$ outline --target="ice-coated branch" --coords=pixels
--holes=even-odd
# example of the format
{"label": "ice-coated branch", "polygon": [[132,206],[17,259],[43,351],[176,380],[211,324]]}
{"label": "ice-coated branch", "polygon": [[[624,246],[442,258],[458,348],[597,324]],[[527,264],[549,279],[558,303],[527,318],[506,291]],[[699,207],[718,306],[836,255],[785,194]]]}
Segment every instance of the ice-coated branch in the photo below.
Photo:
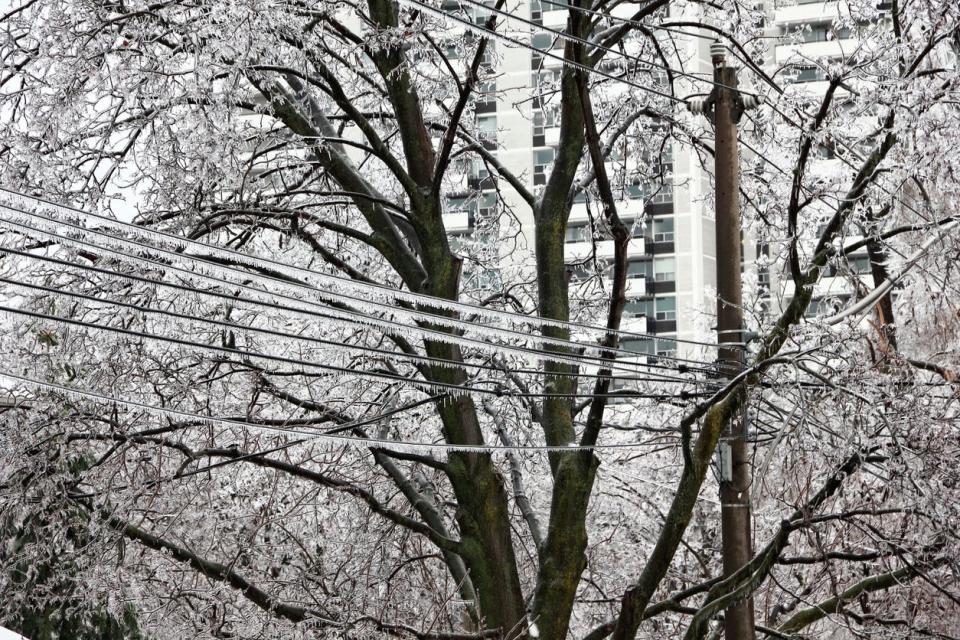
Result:
{"label": "ice-coated branch", "polygon": [[[459,542],[446,536],[427,524],[414,519],[386,506],[369,491],[350,482],[337,479],[313,470],[307,469],[302,466],[263,456],[245,458],[246,462],[258,466],[282,471],[290,475],[312,481],[320,485],[355,496],[367,504],[371,511],[387,519],[416,533],[423,535],[440,548],[457,553]],[[211,457],[240,458],[245,455],[240,450],[229,448],[209,448],[199,451],[194,455]]]}
{"label": "ice-coated branch", "polygon": [[256,585],[247,578],[227,565],[206,559],[190,550],[150,533],[144,529],[102,510],[97,511],[108,525],[128,538],[136,541],[151,549],[169,554],[178,561],[187,564],[210,579],[227,584],[235,589],[246,599],[265,611],[296,623],[308,621],[314,625],[330,627],[341,627],[341,623],[316,610],[283,602]]}
{"label": "ice-coated branch", "polygon": [[[842,612],[844,605],[854,600],[865,593],[892,588],[898,586],[920,574],[921,566],[913,564],[902,568],[868,577],[852,585],[839,594],[825,600],[811,607],[799,611],[778,627],[777,630],[786,634],[795,634],[810,625],[824,618],[836,613]],[[941,560],[933,563],[924,563],[924,566],[935,566],[946,561]]]}

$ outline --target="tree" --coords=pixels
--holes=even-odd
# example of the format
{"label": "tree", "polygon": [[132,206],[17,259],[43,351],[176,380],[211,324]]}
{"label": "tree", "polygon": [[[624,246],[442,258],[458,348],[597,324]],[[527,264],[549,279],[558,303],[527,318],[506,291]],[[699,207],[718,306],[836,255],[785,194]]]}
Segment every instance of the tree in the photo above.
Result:
{"label": "tree", "polygon": [[[4,15],[3,179],[56,200],[121,215],[136,201],[136,224],[299,267],[293,270],[196,245],[162,254],[122,241],[60,227],[4,227],[6,305],[32,309],[33,317],[15,316],[3,338],[10,369],[64,387],[6,411],[4,501],[25,511],[66,501],[91,534],[83,546],[92,594],[113,593],[115,615],[130,605],[150,635],[508,637],[634,637],[647,618],[651,634],[702,636],[727,604],[755,591],[765,630],[775,636],[810,630],[827,617],[857,633],[883,625],[942,635],[956,619],[954,559],[957,311],[952,301],[956,178],[957,8],[936,0],[894,6],[886,19],[873,6],[853,6],[848,26],[862,31],[857,49],[825,68],[828,89],[816,96],[781,85],[797,61],[771,71],[764,65],[762,32],[751,3],[642,3],[623,21],[604,3],[569,7],[559,78],[531,91],[556,108],[561,140],[541,190],[498,158],[474,117],[502,54],[525,41],[508,5],[322,2],[244,2],[25,2]],[[663,376],[644,387],[665,396],[614,404],[631,228],[618,213],[619,194],[635,180],[671,182],[651,161],[669,143],[710,155],[708,137],[676,96],[696,79],[682,45],[690,28],[713,32],[743,57],[767,102],[745,136],[753,151],[743,185],[749,230],[768,247],[788,286],[753,302],[757,333],[746,374],[728,383],[702,380],[692,396]],[[717,581],[716,509],[701,502],[721,427],[750,404],[758,432],[758,556],[736,579]],[[600,206],[595,228],[616,245],[607,290],[596,277],[575,287],[563,246],[570,210],[581,192]],[[845,272],[857,247],[869,248],[875,280],[856,289],[848,318],[805,321],[818,283],[829,268]],[[483,166],[482,184],[500,195],[494,213],[478,214],[475,240],[451,237],[443,215],[463,200],[462,175]],[[359,449],[300,438],[327,424],[355,437],[445,443],[446,457],[398,447]],[[410,292],[406,299],[372,288],[304,289],[319,277],[305,268]],[[557,448],[547,454],[519,449],[506,456],[469,448],[510,442]],[[598,323],[597,344],[571,344],[585,329],[568,321]],[[533,219],[527,263],[514,219]],[[72,387],[139,404],[103,406]],[[630,444],[647,453],[638,459],[597,445]],[[840,158],[824,172],[812,160],[824,148]],[[35,544],[4,554],[19,561],[40,552]],[[860,319],[880,300],[877,331]],[[941,244],[900,261],[931,236]],[[886,278],[909,283],[893,295]]]}

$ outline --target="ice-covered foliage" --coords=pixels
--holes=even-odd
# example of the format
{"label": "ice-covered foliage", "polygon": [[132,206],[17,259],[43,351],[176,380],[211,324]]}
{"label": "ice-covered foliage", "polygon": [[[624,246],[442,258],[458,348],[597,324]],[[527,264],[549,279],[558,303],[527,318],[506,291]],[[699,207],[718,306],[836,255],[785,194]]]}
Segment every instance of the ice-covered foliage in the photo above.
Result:
{"label": "ice-covered foliage", "polygon": [[[653,0],[642,5],[593,3],[571,8],[562,34],[530,23],[528,3],[338,1],[122,2],[36,0],[16,3],[0,18],[0,317],[0,623],[44,637],[255,638],[661,638],[717,632],[722,600],[753,596],[759,633],[775,637],[948,637],[960,620],[956,533],[960,522],[960,309],[957,305],[960,9],[948,0],[846,2],[829,24],[838,55],[769,57],[767,42],[802,43],[803,31],[775,33],[757,3]],[[749,372],[731,382],[716,377],[714,346],[690,341],[672,355],[642,356],[626,347],[644,339],[623,316],[622,262],[609,263],[597,246],[651,231],[629,204],[690,186],[671,172],[680,155],[711,170],[712,131],[682,100],[711,88],[697,65],[700,38],[727,42],[744,86],[762,102],[742,119],[744,232],[763,248],[743,296],[754,339],[745,353]],[[742,579],[721,582],[720,509],[711,461],[722,424],[746,422],[753,452],[754,562]],[[523,169],[499,154],[484,110],[494,99],[502,112],[560,132],[551,164]],[[593,253],[569,262],[563,250],[568,217],[575,204],[588,210]],[[536,48],[533,86],[516,86],[503,61],[529,55]],[[605,169],[592,166],[585,131],[598,130]],[[791,83],[800,72],[817,76],[815,83]]]}

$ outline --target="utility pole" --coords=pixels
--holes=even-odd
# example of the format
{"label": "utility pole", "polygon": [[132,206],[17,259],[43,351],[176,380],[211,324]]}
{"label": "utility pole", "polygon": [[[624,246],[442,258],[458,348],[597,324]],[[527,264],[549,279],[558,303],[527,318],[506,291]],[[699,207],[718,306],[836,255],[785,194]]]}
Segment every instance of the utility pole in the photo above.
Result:
{"label": "utility pole", "polygon": [[[738,80],[736,69],[728,65],[725,46],[715,42],[710,49],[713,68],[714,88],[706,100],[691,104],[691,111],[704,113],[713,120],[715,131],[715,208],[717,283],[718,300],[717,307],[718,359],[720,376],[730,379],[742,370],[746,344],[742,313],[741,265],[741,238],[738,143],[737,126],[744,109],[758,106],[756,96],[744,96],[737,90]],[[750,494],[751,468],[746,439],[746,412],[740,423],[728,422],[724,427],[717,450],[720,484],[723,572],[725,577],[732,575],[752,559],[752,518]],[[755,640],[753,597],[728,607],[724,620],[725,640]]]}

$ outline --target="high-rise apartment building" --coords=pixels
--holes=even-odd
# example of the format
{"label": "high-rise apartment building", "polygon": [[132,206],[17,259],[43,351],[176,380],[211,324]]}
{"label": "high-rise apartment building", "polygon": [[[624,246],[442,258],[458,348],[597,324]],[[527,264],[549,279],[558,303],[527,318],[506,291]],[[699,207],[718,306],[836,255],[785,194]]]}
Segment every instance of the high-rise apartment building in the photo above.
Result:
{"label": "high-rise apartment building", "polygon": [[[803,93],[817,101],[821,101],[828,88],[827,71],[831,64],[857,55],[861,31],[878,27],[877,22],[868,23],[852,20],[849,5],[842,2],[818,0],[778,0],[768,6],[769,23],[767,34],[775,44],[770,48],[768,66],[771,70],[786,69],[782,76],[789,84],[788,90]],[[814,290],[814,297],[806,312],[808,317],[834,314],[851,295],[856,280],[861,280],[871,273],[870,260],[864,247],[841,261],[831,263]],[[831,140],[819,145],[810,164],[812,174],[828,175],[846,171],[838,157],[838,141]],[[793,294],[790,278],[773,273],[774,301],[787,301]],[[832,101],[842,105],[849,90],[849,85],[841,84]],[[880,0],[876,5],[881,23],[890,9],[890,3]],[[813,213],[822,213],[825,220],[832,212],[828,210],[817,211],[815,202],[812,206]],[[844,243],[853,243],[863,238],[855,236],[847,236]],[[821,224],[811,235],[817,238],[824,229]],[[849,131],[851,138],[855,138],[855,131]]]}
{"label": "high-rise apartment building", "polygon": [[[669,140],[657,156],[631,160],[644,168],[644,175],[634,174],[614,149],[607,170],[617,178],[620,217],[632,226],[634,236],[630,244],[628,297],[623,328],[654,338],[625,340],[622,348],[649,356],[684,354],[683,340],[709,339],[715,305],[716,278],[712,167],[691,147]],[[482,95],[476,106],[476,123],[484,144],[508,170],[523,178],[533,192],[545,184],[559,138],[556,83],[562,70],[563,41],[555,33],[565,28],[569,12],[563,0],[522,0],[510,7],[517,20],[501,20],[504,33],[523,32],[530,48],[493,43],[489,57],[497,72],[479,88]],[[836,26],[844,4],[819,0],[776,0],[764,4],[769,48],[767,66],[772,69],[788,65],[790,70],[777,76],[792,91],[825,92],[824,63],[851,50],[857,29]],[[516,252],[519,259],[531,254],[533,221],[529,210],[505,184],[495,185],[481,162],[461,167],[464,188],[462,198],[453,197],[447,224],[454,233],[468,234],[493,212],[499,196],[518,215],[520,231]],[[572,273],[571,286],[576,286],[587,260],[595,257],[594,266],[613,256],[613,244],[591,225],[601,208],[582,193],[574,200],[565,246]],[[688,80],[695,75],[708,80],[712,73],[709,50],[711,33],[670,33],[671,44],[685,60],[683,81],[691,93],[705,91],[705,83]],[[816,314],[850,293],[849,275],[870,272],[866,255],[852,257],[844,269],[833,267],[819,285],[809,314]],[[771,292],[771,306],[778,307],[792,295],[787,280],[761,266],[756,281]],[[443,7],[447,13],[479,25],[489,15],[472,0],[446,0]],[[756,256],[767,251],[751,238],[744,239],[745,269],[756,269]],[[837,162],[826,145],[818,151],[817,163]],[[628,17],[634,7],[621,5],[613,10],[616,17]],[[607,69],[616,71],[617,56],[611,54]],[[463,32],[464,26],[451,21],[451,28]]]}
{"label": "high-rise apartment building", "polygon": [[[711,205],[703,206],[708,179],[691,153],[677,149],[668,141],[654,157],[640,158],[644,176],[633,172],[630,163],[614,150],[608,164],[608,172],[617,177],[618,214],[632,228],[633,236],[629,246],[628,294],[623,329],[656,337],[626,340],[621,347],[639,354],[666,355],[677,353],[677,338],[697,335],[697,316],[692,310],[704,307],[704,294],[715,284]],[[510,172],[523,177],[533,192],[545,185],[559,139],[558,94],[554,89],[562,71],[563,42],[555,32],[565,29],[568,11],[562,2],[528,0],[511,7],[511,13],[526,22],[505,20],[503,28],[524,31],[533,49],[495,44],[496,77],[479,88],[491,99],[480,99],[476,106],[477,130],[486,138],[485,145]],[[501,196],[519,217],[518,259],[531,254],[533,221],[527,207],[503,184],[497,191],[481,162],[460,170],[467,174],[462,201],[453,198],[447,224],[454,233],[466,233],[475,227]],[[566,252],[571,272],[571,287],[579,286],[579,277],[595,273],[613,254],[612,240],[605,240],[601,229],[595,228],[601,207],[582,192],[575,198],[566,237]],[[480,25],[488,14],[471,2],[449,0],[443,4],[446,12]],[[709,73],[708,43],[692,39],[690,55]],[[621,17],[628,17],[627,6],[613,11]]]}

